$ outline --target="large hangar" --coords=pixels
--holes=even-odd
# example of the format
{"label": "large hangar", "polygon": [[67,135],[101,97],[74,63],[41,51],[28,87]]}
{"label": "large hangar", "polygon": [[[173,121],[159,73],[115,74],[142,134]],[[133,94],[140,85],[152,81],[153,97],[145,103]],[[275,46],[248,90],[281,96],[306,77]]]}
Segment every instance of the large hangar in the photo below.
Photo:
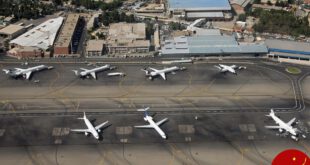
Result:
{"label": "large hangar", "polygon": [[264,43],[241,43],[237,42],[234,36],[212,35],[206,35],[202,36],[193,36],[189,37],[185,36],[177,37],[165,41],[163,48],[162,46],[161,54],[165,56],[174,57],[195,57],[216,56],[239,56],[250,55],[254,56],[265,55],[268,53],[268,49]]}
{"label": "large hangar", "polygon": [[231,8],[230,3],[226,0],[185,0],[187,1],[181,0],[168,0],[168,9],[171,15],[176,15],[178,16],[185,17],[185,19],[190,20],[200,18],[205,18],[209,20],[217,20],[230,19],[231,17]]}

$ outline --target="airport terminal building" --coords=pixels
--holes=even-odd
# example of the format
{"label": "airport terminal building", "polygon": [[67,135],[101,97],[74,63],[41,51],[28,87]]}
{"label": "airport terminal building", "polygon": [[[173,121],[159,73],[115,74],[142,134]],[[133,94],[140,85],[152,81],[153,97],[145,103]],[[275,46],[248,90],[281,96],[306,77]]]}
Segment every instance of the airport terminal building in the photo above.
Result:
{"label": "airport terminal building", "polygon": [[175,57],[198,57],[219,56],[257,56],[266,55],[268,52],[267,46],[263,43],[241,43],[237,42],[234,36],[214,35],[203,35],[199,36],[183,36],[172,38],[174,39],[165,40],[164,44],[160,53],[164,56]]}
{"label": "airport terminal building", "polygon": [[205,18],[208,20],[214,20],[212,21],[221,20],[228,20],[232,18],[231,9],[230,3],[226,0],[185,0],[187,1],[181,0],[168,0],[168,4],[167,2],[169,14],[172,16],[178,16],[183,17],[187,20],[194,20],[200,18]]}

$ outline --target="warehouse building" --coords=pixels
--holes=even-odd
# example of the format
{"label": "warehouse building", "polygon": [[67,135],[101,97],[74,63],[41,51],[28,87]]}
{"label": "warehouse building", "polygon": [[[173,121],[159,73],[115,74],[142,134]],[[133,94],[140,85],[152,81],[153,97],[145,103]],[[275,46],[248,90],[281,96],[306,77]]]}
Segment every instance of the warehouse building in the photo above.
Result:
{"label": "warehouse building", "polygon": [[102,56],[104,54],[104,50],[105,42],[104,40],[90,40],[87,42],[86,53],[86,57],[95,57]]}
{"label": "warehouse building", "polygon": [[166,40],[163,47],[162,46],[161,54],[166,56],[173,57],[197,57],[218,56],[233,56],[235,55],[240,56],[249,55],[253,56],[266,55],[268,52],[266,45],[262,43],[238,43],[234,36],[212,35],[204,35],[200,36],[193,36],[187,37],[183,36],[174,38],[170,40]]}
{"label": "warehouse building", "polygon": [[85,22],[83,18],[78,14],[69,14],[66,19],[57,39],[54,45],[54,57],[66,57],[71,56],[69,57],[75,56],[79,56],[77,53],[78,48],[80,41],[81,36],[83,32],[83,30],[85,26]]}
{"label": "warehouse building", "polygon": [[193,20],[199,18],[205,18],[208,20],[214,20],[212,21],[221,20],[228,20],[232,18],[231,9],[230,3],[226,0],[185,0],[187,1],[181,0],[168,0],[168,10],[171,16],[174,16],[185,17],[186,20]]}
{"label": "warehouse building", "polygon": [[50,55],[49,49],[53,44],[54,42],[60,27],[61,26],[63,21],[63,17],[59,17],[54,19],[50,19],[46,21],[32,29],[18,37],[10,42],[10,47],[12,48],[9,52],[8,50],[8,55],[11,56],[19,58],[38,57],[49,57]]}

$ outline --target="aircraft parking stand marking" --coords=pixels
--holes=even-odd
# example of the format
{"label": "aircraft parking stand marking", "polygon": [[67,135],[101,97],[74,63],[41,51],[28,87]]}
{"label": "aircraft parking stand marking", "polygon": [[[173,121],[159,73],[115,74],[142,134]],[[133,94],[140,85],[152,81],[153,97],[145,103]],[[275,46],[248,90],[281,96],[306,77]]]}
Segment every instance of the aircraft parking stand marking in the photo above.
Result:
{"label": "aircraft parking stand marking", "polygon": [[121,127],[116,127],[116,130],[115,131],[117,135],[129,135],[133,133],[133,129],[132,126],[123,126]]}
{"label": "aircraft parking stand marking", "polygon": [[187,125],[183,124],[185,125],[178,125],[179,133],[184,134],[194,134],[195,133],[195,129],[193,125]]}
{"label": "aircraft parking stand marking", "polygon": [[52,136],[58,137],[63,136],[67,136],[70,132],[70,128],[53,128],[52,132]]}

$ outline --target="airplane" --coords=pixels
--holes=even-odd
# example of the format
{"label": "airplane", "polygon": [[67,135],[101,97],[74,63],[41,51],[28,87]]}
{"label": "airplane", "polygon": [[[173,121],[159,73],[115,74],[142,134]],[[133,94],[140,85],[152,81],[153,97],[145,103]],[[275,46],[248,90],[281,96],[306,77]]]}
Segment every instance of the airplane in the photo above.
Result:
{"label": "airplane", "polygon": [[[286,123],[280,119],[280,118],[276,116],[272,108],[271,111],[268,115],[265,116],[271,117],[274,120],[277,125],[278,123],[278,126],[265,126],[265,128],[270,129],[278,129],[280,133],[283,133],[285,131],[289,133],[290,135],[291,133],[291,138],[296,141],[298,141],[298,135],[300,131],[301,130],[297,130],[299,129],[293,127],[292,125],[293,125],[296,119],[296,118],[291,119],[290,121]],[[305,135],[302,136],[305,138]]]}
{"label": "airplane", "polygon": [[75,74],[75,75],[80,77],[81,78],[85,78],[83,77],[89,78],[89,74],[90,75],[95,79],[97,79],[96,74],[98,72],[100,72],[108,69],[110,70],[115,69],[115,67],[111,67],[111,66],[107,64],[107,65],[102,66],[94,68],[95,69],[91,69],[79,68],[83,71],[79,72],[78,70],[72,70]]}
{"label": "airplane", "polygon": [[42,70],[46,69],[50,69],[54,68],[51,66],[41,65],[37,65],[39,66],[31,67],[30,67],[26,69],[17,68],[11,69],[3,69],[4,72],[10,76],[14,78],[18,78],[19,76],[23,76],[23,78],[27,79],[28,81],[30,77],[33,72],[41,71]]}
{"label": "airplane", "polygon": [[237,75],[236,69],[245,69],[247,68],[243,66],[239,66],[239,67],[235,65],[227,66],[229,65],[220,64],[219,65],[215,65],[215,67],[219,69],[221,73],[231,72],[232,73],[236,75]]}
{"label": "airplane", "polygon": [[149,78],[151,81],[154,77],[159,75],[160,76],[165,80],[166,80],[166,73],[170,73],[175,74],[175,72],[173,71],[184,70],[187,68],[183,67],[182,68],[175,66],[167,68],[166,68],[159,70],[149,67],[148,69],[140,69],[145,72],[147,77],[149,77]]}
{"label": "airplane", "polygon": [[148,107],[143,109],[139,109],[136,111],[140,111],[144,112],[144,120],[148,122],[149,124],[149,125],[133,126],[136,128],[152,128],[156,130],[163,139],[167,139],[167,137],[165,133],[161,130],[159,126],[161,125],[169,119],[167,118],[165,118],[160,121],[155,123],[156,122],[154,122],[152,117],[148,115],[147,111],[148,111],[150,107]]}
{"label": "airplane", "polygon": [[72,129],[69,131],[76,132],[83,132],[87,137],[90,133],[92,134],[94,138],[99,139],[99,133],[101,132],[101,128],[109,122],[107,121],[105,122],[100,124],[100,125],[94,127],[87,117],[86,116],[85,112],[84,111],[84,116],[81,118],[77,118],[83,120],[84,120],[85,123],[87,127],[87,129]]}

